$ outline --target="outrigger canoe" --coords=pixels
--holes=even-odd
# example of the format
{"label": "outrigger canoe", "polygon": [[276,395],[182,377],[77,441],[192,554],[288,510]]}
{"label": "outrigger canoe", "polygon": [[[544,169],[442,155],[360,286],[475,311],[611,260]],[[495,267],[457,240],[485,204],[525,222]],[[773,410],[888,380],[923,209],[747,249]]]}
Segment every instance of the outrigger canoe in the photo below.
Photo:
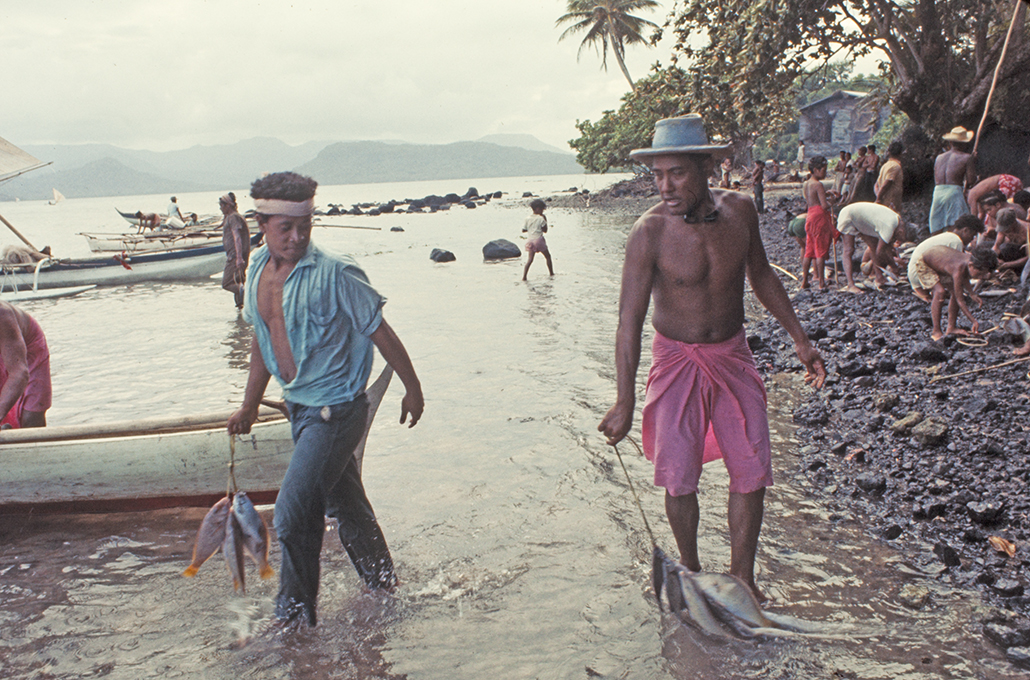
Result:
{"label": "outrigger canoe", "polygon": [[[1,264],[0,289],[29,289],[36,290],[91,285],[103,286],[132,284],[148,281],[174,281],[206,278],[223,270],[226,258],[224,248],[220,245],[162,252],[135,254],[120,254],[97,258],[45,259],[33,264]],[[260,234],[252,236],[252,244],[257,244]]]}
{"label": "outrigger canoe", "polygon": [[[229,413],[198,417],[115,423],[104,426],[64,426],[0,431],[0,515],[48,512],[110,512],[144,510],[183,506],[209,506],[226,494],[230,453],[229,437],[225,428]],[[236,479],[256,503],[273,503],[293,450],[289,421],[280,413],[268,409],[248,435],[236,439],[234,461]]]}
{"label": "outrigger canoe", "polygon": [[[101,426],[65,426],[0,431],[0,514],[107,512],[138,511],[172,507],[208,507],[226,494],[231,447],[226,429],[227,413],[191,417],[114,423]],[[263,408],[249,435],[235,437],[233,460],[235,480],[256,504],[273,503],[293,452],[290,423],[278,410]],[[369,407],[365,433],[354,453],[360,465],[369,428],[394,371],[387,365],[366,391]]]}
{"label": "outrigger canoe", "polygon": [[137,253],[162,251],[220,245],[223,237],[222,231],[209,230],[166,230],[141,234],[107,233],[80,233],[86,240],[91,252],[118,252]]}

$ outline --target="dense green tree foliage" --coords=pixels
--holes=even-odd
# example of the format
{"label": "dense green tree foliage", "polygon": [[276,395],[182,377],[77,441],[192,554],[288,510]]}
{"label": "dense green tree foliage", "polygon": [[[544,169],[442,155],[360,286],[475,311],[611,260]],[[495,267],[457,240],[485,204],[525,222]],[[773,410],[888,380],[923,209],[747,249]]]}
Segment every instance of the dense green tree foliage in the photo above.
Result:
{"label": "dense green tree foliage", "polygon": [[[781,109],[772,104],[779,94],[815,60],[847,59],[868,54],[884,57],[884,74],[889,82],[891,103],[934,136],[958,124],[977,126],[1015,6],[1020,6],[1013,38],[1000,73],[994,111],[1000,123],[1027,128],[1024,112],[1030,100],[1030,41],[1026,40],[1026,5],[1014,0],[686,0],[675,7],[668,25],[676,37],[676,56],[687,61],[692,72],[730,84],[736,93],[732,115],[743,129],[751,128],[757,111],[771,115],[770,123],[780,122]],[[697,90],[696,104],[704,107],[706,90]],[[715,95],[711,103],[721,105],[723,96]]]}
{"label": "dense green tree foliage", "polygon": [[[1030,130],[1030,76],[1030,42],[1027,38],[1026,4],[1011,0],[679,0],[664,27],[676,38],[670,66],[654,70],[640,94],[627,94],[619,111],[608,111],[596,125],[587,120],[576,124],[583,136],[569,143],[580,152],[580,162],[591,171],[623,166],[629,149],[647,145],[656,118],[696,111],[704,116],[710,136],[736,143],[738,162],[748,162],[756,141],[763,157],[777,157],[776,134],[789,136],[796,123],[798,107],[843,88],[869,91],[895,108],[894,124],[915,123],[935,138],[958,123],[972,129],[978,125],[1013,13],[1018,4],[1015,26],[991,105],[991,118],[1005,127]],[[881,74],[851,79],[850,66],[856,56],[882,56]]]}
{"label": "dense green tree foliage", "polygon": [[590,45],[601,52],[603,70],[607,70],[607,58],[609,46],[631,88],[635,87],[624,61],[626,44],[646,44],[650,41],[642,34],[649,27],[659,29],[656,23],[630,14],[642,9],[653,10],[661,5],[655,0],[568,0],[567,13],[557,19],[556,25],[571,24],[559,37],[559,41],[576,34],[584,33],[578,54]]}

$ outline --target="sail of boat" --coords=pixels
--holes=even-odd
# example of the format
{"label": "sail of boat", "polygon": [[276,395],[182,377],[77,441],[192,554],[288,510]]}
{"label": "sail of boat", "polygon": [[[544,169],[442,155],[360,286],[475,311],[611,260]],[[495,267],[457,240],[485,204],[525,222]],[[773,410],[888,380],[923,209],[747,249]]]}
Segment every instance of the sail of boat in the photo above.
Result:
{"label": "sail of boat", "polygon": [[53,195],[53,199],[47,202],[50,205],[55,205],[65,199],[64,195],[55,188],[52,188]]}
{"label": "sail of boat", "polygon": [[[50,165],[50,162],[42,162],[31,155],[0,137],[0,183],[14,178],[31,171]],[[23,242],[34,250],[39,250],[30,242],[8,221],[0,214],[0,221],[5,225]]]}
{"label": "sail of boat", "polygon": [[31,155],[0,137],[0,182],[6,181],[31,171],[50,165],[52,163],[40,161]]}

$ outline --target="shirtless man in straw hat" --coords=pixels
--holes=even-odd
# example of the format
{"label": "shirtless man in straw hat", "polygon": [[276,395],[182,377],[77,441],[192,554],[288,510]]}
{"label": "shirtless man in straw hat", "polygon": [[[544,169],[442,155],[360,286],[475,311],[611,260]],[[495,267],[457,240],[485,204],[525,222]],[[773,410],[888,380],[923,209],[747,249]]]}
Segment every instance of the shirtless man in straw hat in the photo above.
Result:
{"label": "shirtless man in straw hat", "polygon": [[617,400],[598,426],[612,446],[629,434],[634,416],[636,380],[643,324],[652,296],[655,304],[652,322],[656,332],[642,421],[644,453],[655,465],[655,483],[666,488],[666,511],[685,567],[701,570],[697,547],[698,509],[697,488],[703,462],[723,456],[730,474],[729,523],[731,542],[730,573],[742,579],[761,598],[754,580],[754,563],[762,521],[765,488],[772,484],[765,390],[745,339],[743,295],[746,276],[756,296],[792,336],[799,357],[809,372],[806,379],[819,388],[827,377],[823,360],[809,340],[776,273],[771,269],[760,236],[757,212],[751,198],[744,193],[708,188],[707,181],[718,158],[729,154],[729,145],[710,145],[698,114],[657,121],[652,148],[632,151],[631,158],[650,165],[662,200],[639,218],[628,236],[623,273],[616,344]]}
{"label": "shirtless man in straw hat", "polygon": [[958,125],[941,138],[949,143],[949,149],[936,157],[934,167],[935,188],[933,194],[929,221],[930,233],[935,234],[942,231],[952,224],[962,215],[970,212],[966,200],[965,191],[975,183],[975,158],[965,150],[974,137],[974,133]]}

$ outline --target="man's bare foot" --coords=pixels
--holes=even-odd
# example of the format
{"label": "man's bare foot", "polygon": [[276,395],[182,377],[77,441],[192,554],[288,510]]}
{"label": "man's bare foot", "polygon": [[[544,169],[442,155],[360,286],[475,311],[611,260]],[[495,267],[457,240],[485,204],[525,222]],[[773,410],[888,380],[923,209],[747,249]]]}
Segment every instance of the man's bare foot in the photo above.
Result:
{"label": "man's bare foot", "polygon": [[934,331],[931,335],[932,340],[937,341],[941,340],[945,335],[946,334],[939,331]]}
{"label": "man's bare foot", "polygon": [[800,286],[801,289],[807,289],[811,286],[810,285],[809,281],[805,279],[802,279]]}
{"label": "man's bare foot", "polygon": [[858,295],[864,294],[864,291],[853,284],[841,289],[842,291],[852,293]]}
{"label": "man's bare foot", "polygon": [[924,292],[920,290],[914,290],[913,292],[916,297],[923,301],[927,303],[931,303],[931,298]]}
{"label": "man's bare foot", "polygon": [[971,331],[961,328],[947,328],[944,333],[946,335],[967,336],[971,335]]}

